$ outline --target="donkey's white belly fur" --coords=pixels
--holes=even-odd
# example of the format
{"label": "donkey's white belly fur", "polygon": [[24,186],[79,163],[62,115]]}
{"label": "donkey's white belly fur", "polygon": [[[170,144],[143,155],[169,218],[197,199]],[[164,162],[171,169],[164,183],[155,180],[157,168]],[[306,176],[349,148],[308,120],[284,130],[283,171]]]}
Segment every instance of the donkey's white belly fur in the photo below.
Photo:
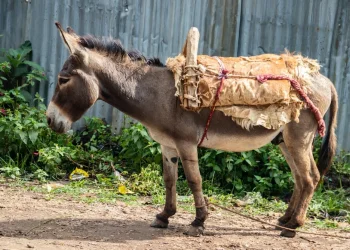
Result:
{"label": "donkey's white belly fur", "polygon": [[208,140],[204,139],[202,146],[208,148],[227,151],[236,152],[240,152],[247,151],[259,148],[265,145],[275,138],[282,129],[279,129],[270,134],[266,136],[256,136],[246,137],[238,136],[234,134],[230,136],[219,134],[212,134],[208,133]]}
{"label": "donkey's white belly fur", "polygon": [[[248,137],[236,134],[229,135],[225,134],[211,133],[208,131],[207,139],[204,139],[201,147],[209,148],[219,150],[234,152],[242,152],[251,150],[259,148],[265,145],[275,138],[283,129],[283,126],[278,130],[273,131],[267,135],[263,135],[251,136]],[[174,139],[165,133],[159,131],[155,129],[148,128],[148,132],[153,139],[162,145],[173,148],[177,148],[176,147]],[[198,141],[201,140],[199,136]]]}

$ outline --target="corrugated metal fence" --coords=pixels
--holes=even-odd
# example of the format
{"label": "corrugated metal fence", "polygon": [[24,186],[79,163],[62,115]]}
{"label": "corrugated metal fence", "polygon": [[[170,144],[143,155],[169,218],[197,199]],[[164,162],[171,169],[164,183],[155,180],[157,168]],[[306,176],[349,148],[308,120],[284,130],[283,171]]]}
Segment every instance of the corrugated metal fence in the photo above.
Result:
{"label": "corrugated metal fence", "polygon": [[[45,67],[49,82],[40,86],[37,91],[49,101],[53,93],[57,75],[68,54],[54,25],[54,21],[60,21],[63,26],[72,26],[78,34],[92,34],[98,36],[110,36],[119,38],[126,47],[140,50],[147,56],[158,56],[164,61],[168,57],[177,55],[183,45],[188,29],[193,26],[198,27],[201,35],[199,50],[201,54],[228,56],[255,55],[265,53],[281,53],[286,48],[291,51],[301,52],[305,56],[318,59],[322,66],[322,72],[332,80],[336,86],[339,94],[340,106],[337,132],[340,148],[350,150],[350,101],[349,97],[350,87],[350,2],[346,0],[294,0],[290,1],[278,0],[122,0],[0,0],[0,34],[4,35],[0,40],[0,47],[5,48],[16,47],[26,39],[31,41],[33,46],[33,60]],[[115,121],[119,130],[124,124],[124,114],[101,102],[89,109],[87,114],[106,118],[108,122]]]}

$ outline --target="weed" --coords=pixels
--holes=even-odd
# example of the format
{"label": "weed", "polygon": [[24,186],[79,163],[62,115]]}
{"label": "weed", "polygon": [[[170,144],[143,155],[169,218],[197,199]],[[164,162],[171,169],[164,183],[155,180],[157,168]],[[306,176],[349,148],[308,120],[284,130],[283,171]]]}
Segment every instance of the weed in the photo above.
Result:
{"label": "weed", "polygon": [[350,206],[350,194],[343,189],[330,190],[326,190],[319,189],[315,193],[308,210],[308,216],[313,217],[320,219],[333,219],[339,221],[346,221],[350,222],[350,212],[349,214]]}
{"label": "weed", "polygon": [[271,200],[262,197],[260,193],[247,193],[247,194],[243,199],[243,201],[248,205],[245,207],[247,211],[251,211],[251,213],[256,214],[270,214],[271,212],[278,213],[282,213],[286,210],[287,206],[287,204],[282,201],[278,199],[269,199]]}
{"label": "weed", "polygon": [[[99,185],[97,182],[89,180],[79,180],[81,181],[68,182],[57,188],[52,188],[49,193],[46,185],[42,186],[35,186],[31,187],[31,191],[43,193],[46,195],[46,199],[52,199],[67,196],[73,198],[74,200],[81,201],[90,204],[100,202],[98,203],[114,204],[118,201],[123,201],[129,204],[139,204],[137,195],[122,195],[118,193],[117,185],[107,187],[103,185]],[[55,184],[48,184],[51,185]]]}
{"label": "weed", "polygon": [[131,175],[129,182],[129,188],[133,191],[142,195],[145,195],[156,196],[160,195],[164,197],[165,193],[164,183],[161,172],[161,168],[160,165],[156,164],[150,164],[146,167],[141,169],[141,171],[139,174],[135,174]]}
{"label": "weed", "polygon": [[4,159],[1,159],[0,158],[2,167],[1,166],[0,171],[5,175],[3,176],[8,177],[14,179],[17,177],[19,177],[21,173],[20,172],[20,168],[19,168],[17,163],[15,163],[13,159],[9,158],[8,159],[6,162]]}
{"label": "weed", "polygon": [[350,152],[341,151],[336,157],[333,163],[332,168],[340,175],[345,175],[350,176]]}
{"label": "weed", "polygon": [[139,122],[128,128],[124,129],[121,135],[119,136],[118,141],[122,149],[119,154],[119,161],[126,162],[128,163],[128,168],[132,172],[140,172],[142,167],[153,163],[157,164],[161,164],[162,157],[161,154],[160,145],[152,140],[148,134],[144,126],[143,127]]}

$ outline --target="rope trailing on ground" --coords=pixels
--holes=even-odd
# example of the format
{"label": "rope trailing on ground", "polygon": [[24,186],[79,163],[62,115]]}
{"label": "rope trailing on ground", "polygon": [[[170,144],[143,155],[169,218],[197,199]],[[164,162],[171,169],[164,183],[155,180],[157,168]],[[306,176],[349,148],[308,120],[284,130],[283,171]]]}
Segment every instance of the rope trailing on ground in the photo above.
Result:
{"label": "rope trailing on ground", "polygon": [[335,235],[319,233],[316,233],[299,230],[287,228],[276,224],[270,223],[267,222],[251,216],[240,213],[222,206],[217,204],[211,203],[208,202],[207,205],[210,206],[210,205],[227,211],[235,214],[249,219],[255,221],[260,222],[260,223],[286,230],[295,232],[300,233],[312,235],[322,236],[339,238],[346,239],[350,239],[350,237]]}

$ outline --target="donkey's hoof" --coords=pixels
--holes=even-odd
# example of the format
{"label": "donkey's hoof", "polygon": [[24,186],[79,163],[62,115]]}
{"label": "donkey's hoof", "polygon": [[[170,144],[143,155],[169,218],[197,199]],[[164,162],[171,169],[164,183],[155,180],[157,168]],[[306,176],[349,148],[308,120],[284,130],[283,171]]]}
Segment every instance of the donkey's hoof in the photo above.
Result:
{"label": "donkey's hoof", "polygon": [[204,234],[204,227],[202,226],[195,227],[195,226],[190,225],[190,227],[188,231],[184,232],[184,234],[190,236],[194,237],[198,237]]}
{"label": "donkey's hoof", "polygon": [[291,231],[286,229],[283,229],[280,235],[284,237],[293,238],[296,236],[296,232],[295,231]]}
{"label": "donkey's hoof", "polygon": [[153,222],[152,222],[150,226],[156,228],[166,228],[168,227],[168,223],[166,223],[156,218],[155,218]]}

